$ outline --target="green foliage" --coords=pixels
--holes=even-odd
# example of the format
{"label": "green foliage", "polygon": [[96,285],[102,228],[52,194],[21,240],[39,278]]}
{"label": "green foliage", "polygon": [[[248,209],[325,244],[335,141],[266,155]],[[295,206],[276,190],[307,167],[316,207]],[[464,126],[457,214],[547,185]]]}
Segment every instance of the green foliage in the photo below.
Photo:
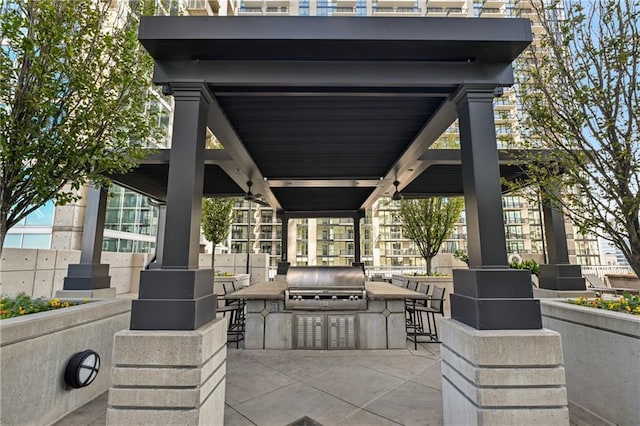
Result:
{"label": "green foliage", "polygon": [[462,198],[431,197],[426,199],[412,200],[401,200],[399,214],[402,221],[405,236],[415,242],[427,264],[427,275],[432,275],[431,262],[438,252],[444,240],[450,237],[465,205]]}
{"label": "green foliage", "polygon": [[24,293],[20,293],[14,297],[0,297],[0,319],[16,317],[34,313],[64,308],[71,306],[79,305],[81,303],[65,301],[63,302],[56,298],[52,300],[34,299]]}
{"label": "green foliage", "polygon": [[232,220],[232,212],[235,200],[230,198],[207,198],[203,200],[202,209],[202,229],[204,237],[215,245],[221,243],[228,235]]}
{"label": "green foliage", "polygon": [[461,250],[456,250],[453,254],[454,258],[455,258],[463,262],[468,265],[469,263],[469,258],[468,254],[465,251]]}
{"label": "green foliage", "polygon": [[129,2],[70,0],[6,0],[0,11],[0,76],[0,211],[0,248],[6,231],[35,209],[51,199],[63,204],[78,198],[77,189],[90,180],[103,187],[108,184],[107,174],[128,170],[144,156],[143,143],[155,128],[145,111],[152,98],[149,92],[153,62],[137,41],[138,13],[144,13],[144,1],[135,2],[136,13],[125,13],[123,9]]}
{"label": "green foliage", "polygon": [[[583,2],[574,0],[566,2],[566,19],[558,21],[559,12],[554,8],[563,2],[531,2],[546,32],[540,48],[531,48],[520,61],[519,86],[525,117],[526,147],[550,149],[549,157],[537,152],[528,154],[526,159],[529,164],[529,181],[541,186],[545,193],[560,205],[582,232],[593,232],[610,241],[623,252],[636,274],[640,273],[640,99],[640,3],[635,0],[606,0],[598,2]],[[545,161],[550,158],[556,160],[551,166]]]}
{"label": "green foliage", "polygon": [[607,310],[627,313],[635,315],[640,315],[640,295],[631,296],[631,293],[626,292],[618,299],[608,299],[598,298],[592,299],[580,297],[578,299],[568,300],[568,303],[584,306]]}
{"label": "green foliage", "polygon": [[520,262],[513,261],[509,263],[509,267],[513,269],[527,269],[531,271],[531,273],[537,276],[539,276],[540,266],[535,260],[532,259],[528,260],[524,260]]}

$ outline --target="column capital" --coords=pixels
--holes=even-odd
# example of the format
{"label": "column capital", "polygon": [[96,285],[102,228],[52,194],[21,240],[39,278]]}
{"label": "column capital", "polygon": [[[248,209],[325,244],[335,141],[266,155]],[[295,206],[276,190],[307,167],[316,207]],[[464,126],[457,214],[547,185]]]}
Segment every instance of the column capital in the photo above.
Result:
{"label": "column capital", "polygon": [[213,95],[208,86],[205,82],[173,82],[165,85],[169,87],[169,93],[173,96],[175,100],[204,100],[207,104],[211,104],[214,99]]}
{"label": "column capital", "polygon": [[493,98],[502,96],[503,92],[503,88],[499,86],[486,84],[464,84],[459,86],[457,90],[449,98],[456,104],[465,101],[485,101],[489,100],[493,102]]}

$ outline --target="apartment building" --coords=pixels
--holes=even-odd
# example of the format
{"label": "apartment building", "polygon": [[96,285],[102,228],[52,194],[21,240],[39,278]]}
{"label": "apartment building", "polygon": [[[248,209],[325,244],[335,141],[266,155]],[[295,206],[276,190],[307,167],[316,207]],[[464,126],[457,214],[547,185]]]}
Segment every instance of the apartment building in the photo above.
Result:
{"label": "apartment building", "polygon": [[[157,15],[319,16],[375,16],[494,18],[515,17],[532,19],[533,45],[539,46],[543,28],[537,21],[530,0],[219,0],[157,0]],[[320,219],[297,219],[289,222],[288,260],[298,265],[350,265],[354,258],[354,233],[352,219],[324,218]],[[372,266],[411,266],[420,268],[425,264],[414,243],[404,236],[398,213],[400,203],[384,197],[373,204],[360,223],[362,262]],[[105,251],[154,251],[158,210],[144,197],[114,186],[109,202],[104,244]],[[273,209],[241,200],[236,203],[232,225],[227,241],[218,247],[219,251],[235,253],[268,253],[274,268],[282,255],[282,224]],[[545,262],[543,228],[539,203],[529,197],[510,195],[503,197],[504,218],[508,253]],[[503,96],[494,100],[496,134],[499,148],[516,148],[528,136],[519,124],[521,117],[516,88],[508,88]],[[571,261],[585,265],[601,264],[596,238],[582,235],[567,224],[568,243]],[[158,103],[148,107],[160,109],[159,117],[164,132],[157,140],[149,141],[152,146],[166,147],[170,140],[171,118],[171,99],[158,94]],[[444,242],[441,252],[450,255],[458,250],[466,251],[466,227],[464,212],[450,239]],[[452,147],[459,141],[456,123],[442,137],[439,146]],[[28,217],[24,227],[10,231],[9,241],[18,241],[12,234],[21,234],[21,241],[34,241],[38,238],[45,245],[45,237],[24,237],[30,221]],[[514,68],[520,72],[526,72],[527,54]],[[42,235],[50,227],[53,234],[56,227],[51,217],[52,224],[39,227]],[[55,207],[56,218],[63,207]],[[80,248],[72,246],[56,248]],[[61,239],[49,238],[52,242]]]}

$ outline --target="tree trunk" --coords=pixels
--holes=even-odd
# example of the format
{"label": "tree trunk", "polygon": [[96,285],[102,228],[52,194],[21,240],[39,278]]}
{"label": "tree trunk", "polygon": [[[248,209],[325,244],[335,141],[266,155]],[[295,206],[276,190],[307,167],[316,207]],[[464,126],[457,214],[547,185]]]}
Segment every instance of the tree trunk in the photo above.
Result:
{"label": "tree trunk", "polygon": [[212,247],[211,262],[211,267],[214,272],[214,276],[215,274],[215,250],[216,244],[214,243],[212,243]]}
{"label": "tree trunk", "polygon": [[0,259],[2,255],[4,241],[7,233],[6,225],[3,221],[1,224],[0,222]]}
{"label": "tree trunk", "polygon": [[433,257],[427,257],[425,258],[426,262],[426,268],[427,276],[431,276],[432,274],[432,261]]}

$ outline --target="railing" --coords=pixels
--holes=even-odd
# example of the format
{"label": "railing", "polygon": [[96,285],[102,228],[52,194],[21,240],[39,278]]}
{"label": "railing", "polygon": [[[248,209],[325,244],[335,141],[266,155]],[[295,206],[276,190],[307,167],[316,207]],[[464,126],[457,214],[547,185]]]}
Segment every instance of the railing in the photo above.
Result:
{"label": "railing", "polygon": [[582,266],[582,275],[588,274],[597,276],[602,279],[606,274],[634,274],[633,270],[628,266],[617,266],[605,265],[601,266]]}
{"label": "railing", "polygon": [[[369,280],[374,275],[382,275],[383,279],[391,279],[392,275],[419,274],[426,274],[426,267],[410,266],[366,266],[364,271]],[[582,275],[591,274],[602,278],[607,274],[632,274],[633,272],[631,268],[626,266],[582,266]],[[273,280],[277,272],[276,268],[269,268],[269,280]],[[432,272],[436,273],[441,272],[438,267],[434,267]],[[450,268],[442,268],[443,272],[450,273]]]}

